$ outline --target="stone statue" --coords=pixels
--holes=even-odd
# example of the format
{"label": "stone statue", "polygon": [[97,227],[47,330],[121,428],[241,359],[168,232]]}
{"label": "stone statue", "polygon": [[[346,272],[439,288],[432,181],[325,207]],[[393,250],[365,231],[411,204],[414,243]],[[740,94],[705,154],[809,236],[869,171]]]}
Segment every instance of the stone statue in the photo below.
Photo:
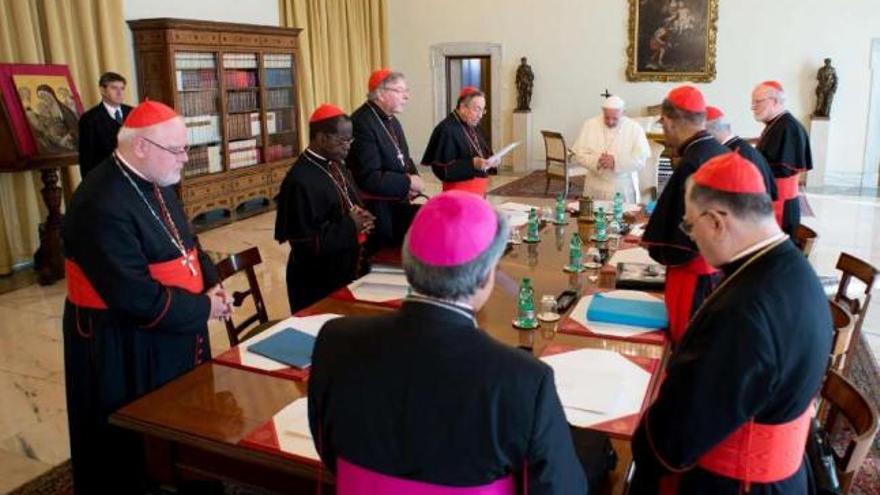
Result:
{"label": "stone statue", "polygon": [[836,71],[831,65],[831,58],[826,58],[822,67],[817,71],[817,86],[816,90],[817,100],[816,110],[814,111],[813,116],[818,117],[830,117],[830,111],[834,95],[837,89],[838,79]]}
{"label": "stone statue", "polygon": [[517,106],[515,111],[520,112],[530,112],[530,102],[532,94],[534,79],[534,74],[531,68],[527,63],[526,57],[522,57],[520,66],[518,68],[516,74],[515,83],[517,91]]}

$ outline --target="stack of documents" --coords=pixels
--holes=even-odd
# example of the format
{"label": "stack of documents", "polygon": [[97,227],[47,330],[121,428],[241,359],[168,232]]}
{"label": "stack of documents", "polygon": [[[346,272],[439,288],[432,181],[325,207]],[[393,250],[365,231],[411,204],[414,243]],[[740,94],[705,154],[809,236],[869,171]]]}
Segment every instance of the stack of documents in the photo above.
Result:
{"label": "stack of documents", "polygon": [[409,286],[405,276],[401,270],[377,271],[375,270],[365,276],[356,280],[347,286],[353,297],[357,300],[372,302],[385,302],[402,299],[406,297]]}
{"label": "stack of documents", "polygon": [[644,299],[628,297],[615,297],[614,293],[600,294],[593,296],[587,311],[587,320],[606,323],[643,327],[652,329],[664,328],[669,324],[665,304],[657,299]]}
{"label": "stack of documents", "polygon": [[[308,365],[301,366],[275,358],[266,357],[271,355],[272,341],[278,335],[288,330],[293,331],[300,335],[295,338],[303,342],[310,339],[312,347],[320,330],[327,321],[340,317],[340,314],[324,314],[305,317],[291,317],[281,321],[272,327],[240,344],[242,365],[268,371],[280,370],[292,366],[304,367]],[[265,354],[265,343],[269,339],[270,354]],[[308,361],[310,364],[311,352],[311,347],[308,349]],[[295,355],[303,356],[301,352]]]}
{"label": "stack of documents", "polygon": [[241,443],[247,446],[276,453],[280,451],[281,453],[306,459],[320,463],[320,458],[316,450],[309,426],[308,413],[308,398],[302,398],[296,400],[274,415],[272,419],[251,432],[242,439]]}

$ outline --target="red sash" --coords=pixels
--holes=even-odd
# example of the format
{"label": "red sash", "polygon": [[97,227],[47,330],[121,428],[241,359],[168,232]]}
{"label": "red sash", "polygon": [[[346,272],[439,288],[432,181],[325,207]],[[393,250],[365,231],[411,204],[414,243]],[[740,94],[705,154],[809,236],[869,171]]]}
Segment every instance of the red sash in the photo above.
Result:
{"label": "red sash", "polygon": [[[199,259],[195,247],[186,253],[192,260],[192,264],[196,271],[195,277],[185,264],[183,256],[169,261],[149,264],[148,268],[152,278],[164,286],[180,288],[195,294],[201,293],[204,288]],[[103,310],[108,308],[107,304],[102,299],[79,266],[73,261],[65,258],[65,266],[67,282],[68,298],[75,306]]]}
{"label": "red sash", "polygon": [[691,316],[694,296],[699,276],[713,274],[718,270],[708,264],[700,254],[684,265],[667,267],[664,295],[668,314],[670,338],[676,344],[682,340]]}
{"label": "red sash", "polygon": [[454,182],[443,182],[442,189],[445,192],[451,190],[458,190],[470,192],[482,196],[480,197],[485,197],[488,189],[489,181],[489,177],[476,177],[469,180]]}
{"label": "red sash", "polygon": [[775,182],[777,186],[778,194],[778,199],[773,204],[775,216],[778,224],[781,226],[784,209],[784,204],[786,201],[796,199],[799,193],[799,173],[785,178],[775,178]]}
{"label": "red sash", "polygon": [[[795,474],[800,467],[803,459],[813,406],[809,406],[798,418],[786,423],[771,425],[749,422],[743,425],[698,459],[697,465],[714,474],[741,481],[747,492],[751,483],[772,483],[786,479]],[[661,495],[673,495],[677,493],[679,474],[665,476],[661,481]]]}

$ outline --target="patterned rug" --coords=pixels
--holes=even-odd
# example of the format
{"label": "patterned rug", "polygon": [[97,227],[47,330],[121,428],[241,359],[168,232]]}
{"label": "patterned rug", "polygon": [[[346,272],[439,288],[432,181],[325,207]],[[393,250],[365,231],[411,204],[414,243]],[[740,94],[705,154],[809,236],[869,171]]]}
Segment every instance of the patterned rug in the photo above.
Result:
{"label": "patterned rug", "polygon": [[[545,171],[534,171],[527,175],[491,190],[487,194],[491,195],[536,198],[551,198],[562,192],[564,186],[562,179],[555,177],[551,178],[548,192],[545,194],[546,180]],[[571,179],[568,197],[573,198],[579,197],[584,187],[584,177],[576,177]],[[799,195],[802,217],[813,217],[814,213],[805,195]]]}

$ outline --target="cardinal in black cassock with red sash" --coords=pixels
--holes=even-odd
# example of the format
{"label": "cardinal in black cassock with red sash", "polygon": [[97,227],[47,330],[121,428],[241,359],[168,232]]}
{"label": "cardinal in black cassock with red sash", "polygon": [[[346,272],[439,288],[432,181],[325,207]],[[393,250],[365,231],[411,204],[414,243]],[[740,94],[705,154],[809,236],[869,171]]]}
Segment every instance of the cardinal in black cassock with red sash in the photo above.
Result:
{"label": "cardinal in black cassock with red sash", "polygon": [[774,176],[772,171],[761,153],[748,142],[731,131],[730,123],[725,120],[723,111],[717,107],[709,105],[706,109],[706,129],[711,134],[724,146],[740,155],[752,164],[757,167],[763,178],[766,190],[773,201],[777,200],[778,194]]}
{"label": "cardinal in black cassock with red sash", "polygon": [[63,321],[66,387],[74,484],[76,494],[139,493],[144,487],[142,450],[138,435],[108,424],[110,413],[211,358],[206,322],[212,317],[229,316],[229,299],[219,287],[214,265],[197,246],[172,185],[179,181],[186,154],[186,128],[182,120],[170,107],[149,100],[131,111],[121,131],[117,151],[94,169],[75,192],[62,226],[68,290]]}
{"label": "cardinal in black cassock with red sash", "polygon": [[692,241],[679,227],[685,211],[684,196],[686,180],[708,159],[730,151],[716,141],[714,137],[703,130],[706,107],[702,94],[693,86],[682,86],[671,90],[663,103],[661,120],[668,145],[678,145],[679,160],[670,178],[658,199],[656,206],[648,221],[642,240],[652,259],[668,267],[664,296],[669,318],[669,330],[671,338],[676,343],[680,341],[691,315],[714,285],[716,270],[705,262]]}
{"label": "cardinal in black cassock with red sash", "polygon": [[469,86],[461,90],[456,109],[435,127],[432,133],[422,159],[422,164],[431,166],[434,173],[443,183],[443,190],[463,190],[485,196],[489,185],[489,174],[494,172],[500,160],[492,156],[492,152],[480,130],[477,126],[485,110],[485,94],[476,88]]}
{"label": "cardinal in black cassock with red sash", "polygon": [[778,199],[774,204],[776,217],[784,232],[791,235],[800,223],[801,215],[799,197],[799,183],[800,175],[812,169],[812,158],[809,137],[803,125],[784,108],[784,93],[781,84],[775,81],[764,81],[754,91],[752,97],[752,107],[755,117],[766,124],[756,147],[766,159],[775,177],[779,195]]}
{"label": "cardinal in black cassock with red sash", "polygon": [[771,202],[759,171],[737,154],[731,153],[711,160],[694,173],[687,190],[687,213],[684,223],[709,263],[722,269],[723,280],[697,311],[680,343],[671,356],[658,396],[644,415],[633,439],[633,454],[636,467],[630,493],[636,495],[731,495],[745,493],[756,495],[802,495],[808,493],[808,467],[803,461],[813,404],[822,382],[831,352],[832,325],[827,298],[809,262],[775,223]]}
{"label": "cardinal in black cassock with red sash", "polygon": [[325,104],[316,109],[310,118],[310,144],[288,171],[277,196],[277,213],[274,238],[280,243],[288,242],[291,248],[286,275],[288,297],[292,314],[320,300],[369,271],[362,253],[368,234],[372,230],[374,217],[365,210],[344,161],[352,141],[352,123],[339,107]]}
{"label": "cardinal in black cassock with red sash", "polygon": [[411,203],[410,198],[421,193],[424,185],[410,156],[408,144],[402,126],[394,114],[402,111],[410,96],[403,75],[385,68],[372,72],[368,83],[369,99],[351,114],[354,140],[346,162],[354,177],[359,192],[366,207],[375,217],[375,231],[371,238],[374,248],[399,248],[406,231],[418,206]]}

